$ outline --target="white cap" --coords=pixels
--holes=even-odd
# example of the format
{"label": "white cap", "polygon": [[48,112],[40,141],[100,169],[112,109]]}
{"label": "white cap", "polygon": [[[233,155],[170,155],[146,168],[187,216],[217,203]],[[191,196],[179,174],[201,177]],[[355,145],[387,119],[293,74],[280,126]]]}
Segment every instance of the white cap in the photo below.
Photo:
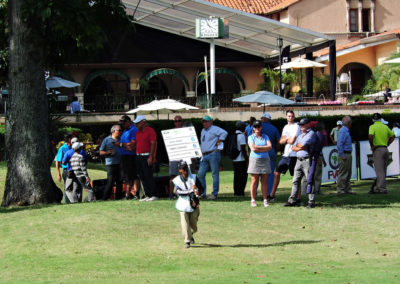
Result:
{"label": "white cap", "polygon": [[74,144],[75,142],[79,142],[79,139],[76,137],[75,137],[71,139],[71,144]]}
{"label": "white cap", "polygon": [[83,147],[83,144],[79,142],[76,142],[72,144],[72,148],[74,151],[79,149],[79,148]]}
{"label": "white cap", "polygon": [[144,120],[146,120],[145,116],[141,115],[138,115],[134,121],[132,121],[136,124]]}
{"label": "white cap", "polygon": [[271,120],[271,115],[268,113],[264,113],[261,118],[266,118]]}
{"label": "white cap", "polygon": [[343,124],[343,123],[340,119],[339,122],[338,120],[336,124],[342,126]]}

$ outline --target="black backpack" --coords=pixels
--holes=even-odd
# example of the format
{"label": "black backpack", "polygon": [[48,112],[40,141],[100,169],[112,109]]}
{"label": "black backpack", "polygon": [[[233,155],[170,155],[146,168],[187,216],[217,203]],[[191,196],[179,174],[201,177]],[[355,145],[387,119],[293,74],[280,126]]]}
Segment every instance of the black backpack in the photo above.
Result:
{"label": "black backpack", "polygon": [[236,133],[232,135],[231,135],[228,140],[226,147],[226,152],[231,159],[236,159],[240,153],[239,149],[238,151],[237,136],[238,134]]}

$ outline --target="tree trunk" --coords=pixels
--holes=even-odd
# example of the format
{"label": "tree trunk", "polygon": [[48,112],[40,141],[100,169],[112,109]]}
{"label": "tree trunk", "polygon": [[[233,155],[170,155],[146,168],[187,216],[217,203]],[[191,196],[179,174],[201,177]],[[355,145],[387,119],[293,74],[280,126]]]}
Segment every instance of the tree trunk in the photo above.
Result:
{"label": "tree trunk", "polygon": [[43,204],[60,202],[62,198],[62,192],[55,184],[51,176],[49,162],[50,157],[49,128],[48,116],[49,112],[44,77],[44,41],[29,23],[24,22],[21,13],[21,6],[25,0],[9,0],[10,38],[10,66],[9,70],[10,92],[7,106],[6,131],[7,174],[3,201],[1,206]]}

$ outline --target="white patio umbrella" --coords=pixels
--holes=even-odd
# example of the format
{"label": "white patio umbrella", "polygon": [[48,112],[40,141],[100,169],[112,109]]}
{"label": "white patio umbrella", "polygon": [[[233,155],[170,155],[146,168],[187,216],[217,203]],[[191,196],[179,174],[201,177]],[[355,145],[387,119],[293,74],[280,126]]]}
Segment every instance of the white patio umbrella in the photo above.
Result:
{"label": "white patio umbrella", "polygon": [[63,87],[68,88],[74,88],[80,86],[80,84],[78,83],[63,79],[59,77],[53,76],[54,77],[50,77],[45,81],[47,90],[48,89],[51,89]]}
{"label": "white patio umbrella", "polygon": [[280,66],[274,68],[275,70],[279,70],[280,68],[285,70],[286,69],[298,69],[315,68],[319,68],[326,67],[327,65],[310,60],[302,58],[299,57],[291,61],[292,62],[285,63]]}
{"label": "white patio umbrella", "polygon": [[[326,67],[327,65],[310,60],[298,57],[290,62],[285,63],[280,66],[278,66],[273,69],[277,70],[281,69],[280,68],[285,70],[288,69],[300,69],[315,68],[319,68]],[[302,71],[300,71],[300,76],[301,88],[302,86]]]}
{"label": "white patio umbrella", "polygon": [[291,105],[296,104],[294,101],[290,100],[274,94],[274,93],[267,91],[260,91],[255,93],[238,98],[232,100],[235,102],[246,103],[259,103],[264,105],[264,111],[266,105]]}
{"label": "white patio umbrella", "polygon": [[163,112],[170,112],[182,110],[192,110],[199,109],[199,108],[189,105],[180,102],[172,99],[164,99],[162,100],[155,100],[147,104],[140,105],[136,108],[128,111],[126,112],[127,114],[140,113],[145,114],[155,112],[157,113],[157,118],[160,111]]}
{"label": "white patio umbrella", "polygon": [[383,62],[386,63],[390,63],[394,64],[398,63],[396,64],[400,63],[400,57],[396,58],[389,60]]}
{"label": "white patio umbrella", "polygon": [[364,96],[364,97],[369,98],[375,98],[384,97],[384,93],[385,92],[381,91],[376,93],[365,95]]}

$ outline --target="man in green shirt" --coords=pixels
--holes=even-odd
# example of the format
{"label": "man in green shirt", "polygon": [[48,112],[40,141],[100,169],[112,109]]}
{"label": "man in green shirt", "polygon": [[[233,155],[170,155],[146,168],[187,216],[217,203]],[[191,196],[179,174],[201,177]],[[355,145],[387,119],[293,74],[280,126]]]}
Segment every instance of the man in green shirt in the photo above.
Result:
{"label": "man in green shirt", "polygon": [[336,125],[338,125],[332,129],[330,134],[330,138],[333,144],[336,145],[337,143],[337,139],[338,133],[343,124],[341,120],[339,120]]}
{"label": "man in green shirt", "polygon": [[389,153],[387,148],[393,141],[395,136],[393,132],[385,125],[381,122],[382,116],[378,113],[374,113],[372,119],[374,123],[369,128],[369,141],[373,155],[374,163],[374,167],[376,174],[376,183],[372,189],[371,188],[371,193],[387,193],[386,184],[386,172],[388,163]]}

